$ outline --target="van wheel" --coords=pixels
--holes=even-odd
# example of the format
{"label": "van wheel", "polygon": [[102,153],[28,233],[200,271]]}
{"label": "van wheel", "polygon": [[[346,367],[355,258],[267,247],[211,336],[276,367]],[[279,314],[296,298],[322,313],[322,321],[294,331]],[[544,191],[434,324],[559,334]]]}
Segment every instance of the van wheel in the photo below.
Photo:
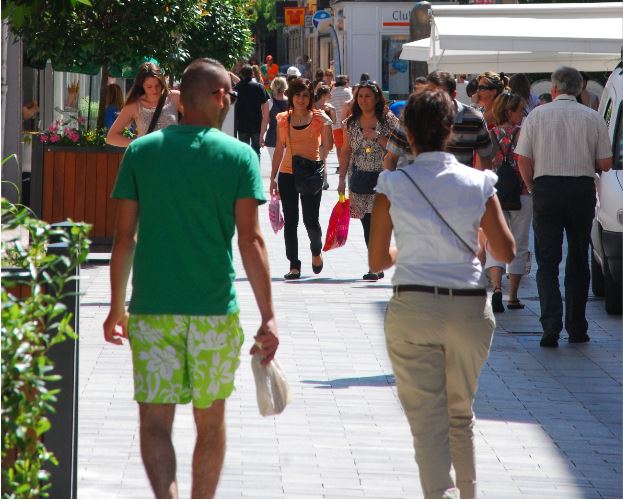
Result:
{"label": "van wheel", "polygon": [[607,260],[604,256],[604,265],[605,271],[603,274],[605,298],[605,309],[608,314],[617,315],[622,314],[623,305],[622,302],[622,291],[621,289],[611,275],[607,264]]}
{"label": "van wheel", "polygon": [[591,286],[593,294],[598,297],[603,297],[605,293],[604,279],[604,275],[600,266],[594,255],[594,251],[591,251]]}

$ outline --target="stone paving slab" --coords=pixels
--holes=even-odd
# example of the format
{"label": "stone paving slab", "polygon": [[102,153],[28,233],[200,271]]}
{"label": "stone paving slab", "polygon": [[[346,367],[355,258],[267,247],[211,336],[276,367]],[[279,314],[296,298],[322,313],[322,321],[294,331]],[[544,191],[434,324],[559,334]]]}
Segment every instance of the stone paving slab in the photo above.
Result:
{"label": "stone paving slab", "polygon": [[[265,418],[258,414],[248,352],[258,323],[257,309],[237,252],[235,256],[242,325],[247,333],[241,366],[236,379],[237,390],[227,403],[228,450],[217,497],[226,498],[422,498],[410,433],[397,394],[383,335],[383,314],[391,292],[391,273],[374,285],[359,280],[367,268],[367,254],[360,224],[353,220],[346,247],[325,253],[325,268],[320,276],[310,275],[311,263],[302,222],[299,231],[303,280],[285,283],[280,277],[288,270],[282,234],[274,235],[269,225],[267,207],[260,208],[260,220],[269,251],[275,304],[282,341],[278,356],[288,376],[295,397],[282,416]],[[539,348],[540,324],[533,263],[533,273],[523,280],[519,295],[528,306],[522,311],[508,311],[497,316],[498,324],[490,357],[482,373],[475,408],[478,419],[475,428],[479,479],[478,496],[486,498],[617,498],[623,497],[621,448],[622,394],[621,318],[605,315],[602,301],[591,296],[587,308],[592,341],[586,345],[570,345],[563,339],[557,351]],[[83,268],[80,334],[79,491],[80,498],[148,498],[152,496],[140,459],[137,410],[132,398],[131,356],[128,347],[105,345],[100,329],[109,305],[107,264],[97,262]],[[174,431],[181,497],[188,497],[194,430],[190,406],[178,407]],[[331,155],[329,168],[331,189],[324,194],[320,214],[324,229],[336,199],[335,157]],[[262,166],[266,188],[269,165],[263,152]]]}

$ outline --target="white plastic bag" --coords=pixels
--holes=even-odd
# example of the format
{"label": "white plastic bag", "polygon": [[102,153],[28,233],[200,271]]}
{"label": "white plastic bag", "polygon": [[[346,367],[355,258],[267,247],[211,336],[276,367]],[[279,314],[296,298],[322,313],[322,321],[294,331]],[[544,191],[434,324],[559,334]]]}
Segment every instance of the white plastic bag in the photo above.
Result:
{"label": "white plastic bag", "polygon": [[256,385],[256,392],[259,411],[262,416],[268,416],[280,414],[291,401],[292,398],[290,389],[284,373],[278,361],[274,359],[266,365],[261,365],[262,356],[257,352],[252,358],[251,363]]}

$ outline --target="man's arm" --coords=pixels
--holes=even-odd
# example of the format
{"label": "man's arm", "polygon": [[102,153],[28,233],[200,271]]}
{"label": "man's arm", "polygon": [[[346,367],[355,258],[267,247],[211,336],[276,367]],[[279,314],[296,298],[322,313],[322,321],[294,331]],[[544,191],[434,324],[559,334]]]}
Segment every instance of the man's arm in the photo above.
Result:
{"label": "man's arm", "polygon": [[534,164],[534,160],[531,158],[523,156],[518,154],[517,157],[519,170],[522,178],[529,192],[532,192],[533,188]]}
{"label": "man's arm", "polygon": [[261,107],[262,117],[260,133],[260,147],[264,147],[265,142],[264,140],[265,134],[267,130],[269,122],[269,109],[268,102],[264,102]]}
{"label": "man's arm", "polygon": [[260,230],[258,216],[258,201],[253,198],[241,198],[236,201],[235,209],[236,225],[238,236],[238,244],[244,268],[253,291],[261,316],[261,325],[255,338],[256,343],[251,350],[251,354],[258,352],[264,357],[262,364],[268,364],[274,357],[279,343],[272,299],[270,274],[269,270],[268,257],[264,241]]}
{"label": "man's arm", "polygon": [[611,155],[610,157],[596,160],[596,169],[603,172],[606,172],[610,170],[612,166],[612,161],[613,159]]}
{"label": "man's arm", "polygon": [[103,325],[105,341],[119,345],[123,343],[122,339],[127,337],[127,321],[128,317],[125,309],[126,289],[133,259],[136,241],[135,239],[138,223],[139,206],[137,200],[119,199],[117,207],[116,224],[115,232],[110,264],[111,302],[109,313]]}

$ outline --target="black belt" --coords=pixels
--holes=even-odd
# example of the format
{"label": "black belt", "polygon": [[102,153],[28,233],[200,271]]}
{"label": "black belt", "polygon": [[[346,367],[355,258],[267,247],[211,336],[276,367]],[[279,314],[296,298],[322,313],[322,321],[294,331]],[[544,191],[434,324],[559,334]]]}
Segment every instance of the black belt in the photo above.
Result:
{"label": "black belt", "polygon": [[420,285],[397,285],[393,287],[394,293],[407,292],[417,292],[432,293],[441,295],[460,296],[486,296],[487,294],[486,289],[457,289]]}

